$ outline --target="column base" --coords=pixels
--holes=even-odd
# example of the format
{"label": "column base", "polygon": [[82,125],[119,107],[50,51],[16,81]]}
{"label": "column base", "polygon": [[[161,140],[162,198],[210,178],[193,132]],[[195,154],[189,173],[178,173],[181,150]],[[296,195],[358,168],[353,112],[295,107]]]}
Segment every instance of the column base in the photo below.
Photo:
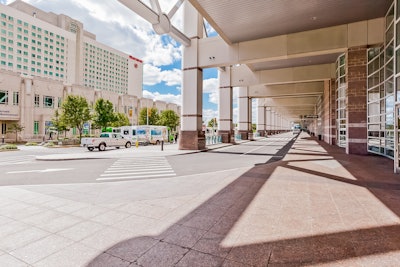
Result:
{"label": "column base", "polygon": [[179,149],[182,150],[202,150],[206,148],[206,142],[204,133],[201,131],[180,131],[178,143],[179,143]]}
{"label": "column base", "polygon": [[346,152],[347,154],[362,155],[368,155],[367,144],[367,142],[363,143],[356,143],[348,142],[347,145]]}
{"label": "column base", "polygon": [[221,136],[222,142],[223,143],[235,143],[234,136],[234,135],[233,131],[222,130],[218,130],[217,134],[220,136]]}
{"label": "column base", "polygon": [[249,132],[247,131],[240,131],[239,129],[238,133],[241,137],[241,140],[248,140],[249,138]]}

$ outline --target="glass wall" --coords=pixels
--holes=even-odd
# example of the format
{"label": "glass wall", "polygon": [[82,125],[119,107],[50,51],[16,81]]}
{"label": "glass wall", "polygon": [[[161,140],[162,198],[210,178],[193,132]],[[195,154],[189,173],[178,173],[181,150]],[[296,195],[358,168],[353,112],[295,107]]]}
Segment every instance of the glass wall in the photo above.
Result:
{"label": "glass wall", "polygon": [[368,70],[367,92],[368,136],[368,151],[374,153],[382,155],[390,158],[394,158],[394,106],[395,102],[394,83],[394,6],[392,6],[387,13],[385,23],[386,28],[384,45],[380,47],[370,48],[368,51]]}
{"label": "glass wall", "polygon": [[337,111],[336,109],[337,137],[338,137],[337,141],[337,145],[341,147],[346,147],[346,134],[347,130],[346,121],[346,113],[347,109],[346,96],[347,91],[346,68],[346,55],[344,54],[337,59],[336,64],[336,103]]}

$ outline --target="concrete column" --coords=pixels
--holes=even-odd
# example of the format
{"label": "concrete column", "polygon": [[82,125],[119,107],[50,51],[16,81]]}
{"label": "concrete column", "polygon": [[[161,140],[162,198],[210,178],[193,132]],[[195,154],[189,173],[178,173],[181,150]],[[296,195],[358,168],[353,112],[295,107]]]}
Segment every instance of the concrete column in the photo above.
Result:
{"label": "concrete column", "polygon": [[353,47],[348,49],[348,70],[347,77],[348,75],[347,104],[347,140],[346,153],[351,154],[367,155],[367,106],[366,96],[367,76],[367,46],[362,46],[360,47]]}
{"label": "concrete column", "polygon": [[266,110],[264,105],[260,106],[258,106],[257,121],[257,131],[260,135],[261,136],[265,136],[266,126],[266,121],[265,117],[266,113]]}
{"label": "concrete column", "polygon": [[202,18],[193,6],[187,2],[184,6],[184,32],[191,40],[191,46],[183,48],[183,59],[182,64],[183,72],[181,122],[181,127],[178,140],[179,144],[179,149],[184,150],[198,150],[205,149],[205,136],[202,130],[202,95],[203,91],[202,85],[203,83],[202,78],[202,69],[198,67],[198,56],[199,52],[198,41],[202,36]]}
{"label": "concrete column", "polygon": [[233,91],[231,85],[231,67],[226,67],[219,71],[219,81],[220,85],[219,90],[219,116],[218,129],[218,133],[222,138],[222,143],[234,143],[234,135],[232,123],[233,123],[233,109],[232,111],[233,103],[232,104]]}
{"label": "concrete column", "polygon": [[273,134],[276,134],[277,127],[276,126],[277,118],[277,114],[275,110],[272,110],[272,114],[271,112],[272,118],[272,122],[271,120],[272,126]]}
{"label": "concrete column", "polygon": [[[34,99],[33,84],[33,77],[27,76],[22,76],[23,85],[21,85],[20,104],[20,112],[21,116],[20,118],[20,122],[24,122],[24,129],[21,134],[23,139],[27,140],[34,138],[27,133],[31,133],[33,136],[34,120],[34,109],[33,105],[34,103]],[[39,134],[43,134],[40,131]]]}
{"label": "concrete column", "polygon": [[322,117],[324,141],[331,145],[334,145],[336,141],[336,114],[335,91],[336,91],[335,86],[335,80],[331,79],[333,80],[328,80],[324,81],[324,86],[323,113]]}
{"label": "concrete column", "polygon": [[238,132],[241,136],[242,141],[243,140],[247,140],[249,139],[249,135],[251,123],[249,111],[250,101],[248,95],[248,87],[239,87],[239,99],[238,104],[239,112],[238,121],[239,119],[238,126]]}
{"label": "concrete column", "polygon": [[267,135],[270,135],[272,132],[272,126],[271,124],[272,120],[271,107],[267,107],[265,108],[266,110],[266,127]]}

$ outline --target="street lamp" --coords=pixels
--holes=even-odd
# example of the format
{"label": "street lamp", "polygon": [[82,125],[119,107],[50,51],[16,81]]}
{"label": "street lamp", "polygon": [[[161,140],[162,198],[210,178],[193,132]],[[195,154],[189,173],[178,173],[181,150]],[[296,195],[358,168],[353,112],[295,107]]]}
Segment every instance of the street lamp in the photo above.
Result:
{"label": "street lamp", "polygon": [[129,111],[129,115],[132,119],[131,120],[131,124],[133,127],[134,123],[134,118],[133,113],[134,107],[133,103],[134,104],[133,100],[134,102],[134,98],[130,97],[129,99],[131,100],[131,109]]}

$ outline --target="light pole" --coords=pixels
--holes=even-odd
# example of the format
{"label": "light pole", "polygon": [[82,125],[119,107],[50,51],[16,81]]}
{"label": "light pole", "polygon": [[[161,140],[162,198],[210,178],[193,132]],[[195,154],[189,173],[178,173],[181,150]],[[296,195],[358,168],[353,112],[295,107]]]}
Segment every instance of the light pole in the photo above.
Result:
{"label": "light pole", "polygon": [[133,115],[134,111],[133,113],[134,107],[134,101],[133,103],[134,98],[129,98],[131,101],[131,108],[129,112],[129,116],[131,117],[131,124],[133,127],[134,123],[134,117]]}
{"label": "light pole", "polygon": [[147,122],[146,125],[149,125],[149,112],[147,104],[146,107],[146,118]]}

